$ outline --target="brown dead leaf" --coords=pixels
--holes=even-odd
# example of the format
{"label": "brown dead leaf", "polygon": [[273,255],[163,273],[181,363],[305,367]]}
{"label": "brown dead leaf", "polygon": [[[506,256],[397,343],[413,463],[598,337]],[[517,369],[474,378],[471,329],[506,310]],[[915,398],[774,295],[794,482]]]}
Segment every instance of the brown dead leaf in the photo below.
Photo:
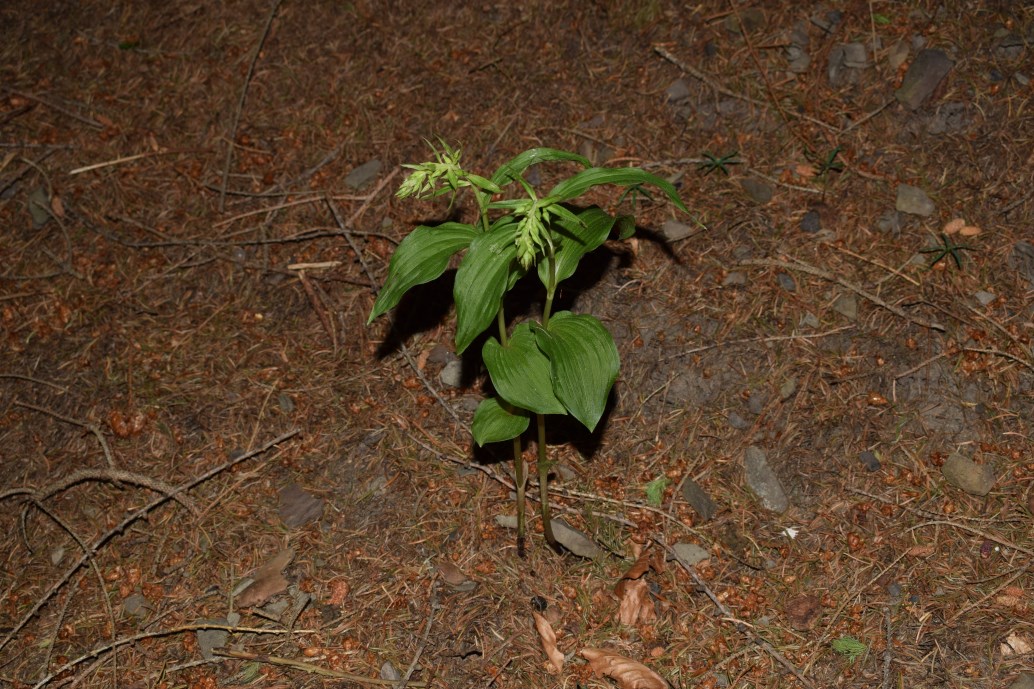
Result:
{"label": "brown dead leaf", "polygon": [[928,557],[936,552],[936,547],[932,545],[924,545],[918,544],[911,547],[907,552],[907,554],[913,557]]}
{"label": "brown dead leaf", "polygon": [[603,649],[585,648],[579,652],[588,661],[591,668],[597,676],[606,676],[615,680],[622,689],[670,689],[669,685],[665,679],[644,665],[612,651]]}
{"label": "brown dead leaf", "polygon": [[435,564],[443,580],[451,586],[460,586],[467,582],[468,578],[464,572],[456,565],[450,561],[445,559],[439,559]]}
{"label": "brown dead leaf", "polygon": [[541,643],[554,671],[558,673],[563,670],[564,658],[564,654],[558,650],[556,642],[556,635],[549,622],[543,616],[536,612],[532,612],[536,629],[540,637]]}
{"label": "brown dead leaf", "polygon": [[967,237],[975,236],[981,233],[981,228],[977,226],[971,225],[966,225],[959,230],[960,236]]}
{"label": "brown dead leaf", "polygon": [[621,595],[618,616],[620,623],[629,626],[640,624],[651,624],[656,618],[656,614],[653,601],[650,595],[648,583],[644,578],[632,580],[623,580],[619,585],[621,589]]}
{"label": "brown dead leaf", "polygon": [[51,211],[56,218],[61,219],[65,219],[65,212],[63,203],[60,196],[55,193],[51,199]]}
{"label": "brown dead leaf", "polygon": [[807,180],[816,176],[816,171],[813,165],[807,164],[797,164],[794,169],[797,175],[803,179]]}
{"label": "brown dead leaf", "polygon": [[1015,655],[1025,655],[1034,651],[1030,641],[1026,638],[1019,635],[1014,632],[1009,635],[1000,645],[1000,650],[1003,656],[1007,657]]}
{"label": "brown dead leaf", "polygon": [[959,232],[966,224],[965,219],[957,217],[951,220],[945,224],[942,231],[947,235],[951,235]]}
{"label": "brown dead leaf", "polygon": [[281,572],[292,561],[294,554],[293,550],[288,548],[281,551],[275,556],[257,569],[252,575],[253,582],[241,592],[236,601],[239,607],[254,607],[262,604],[273,596],[286,590],[289,583]]}

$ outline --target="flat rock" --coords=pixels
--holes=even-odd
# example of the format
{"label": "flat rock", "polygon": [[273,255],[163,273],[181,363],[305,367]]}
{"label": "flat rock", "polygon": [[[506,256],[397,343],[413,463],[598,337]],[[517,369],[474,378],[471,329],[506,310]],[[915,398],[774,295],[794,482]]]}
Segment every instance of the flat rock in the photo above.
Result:
{"label": "flat rock", "polygon": [[996,298],[994,294],[984,290],[981,290],[974,293],[973,296],[980,305],[986,306],[993,302]]}
{"label": "flat rock", "polygon": [[857,319],[858,315],[858,308],[857,299],[853,292],[844,293],[837,297],[832,306],[833,310],[842,315],[849,320],[853,321]]}
{"label": "flat rock", "polygon": [[881,463],[875,454],[871,451],[866,450],[861,452],[859,455],[859,462],[865,467],[867,471],[872,472],[878,471],[881,467]]}
{"label": "flat rock", "polygon": [[789,292],[795,292],[797,288],[796,283],[792,276],[786,273],[781,272],[776,275],[777,282],[781,288]]}
{"label": "flat rock", "polygon": [[731,427],[737,430],[746,430],[751,428],[752,424],[741,416],[740,414],[734,411],[730,411],[727,416],[727,421]]}
{"label": "flat rock", "polygon": [[1009,257],[1008,262],[1010,267],[1018,272],[1021,277],[1029,282],[1034,283],[1034,244],[1024,241],[1018,241],[1014,245]]}
{"label": "flat rock", "polygon": [[897,188],[897,195],[895,207],[898,212],[922,216],[930,216],[936,209],[935,204],[923,190],[917,187],[905,184],[900,184]]}
{"label": "flat rock", "polygon": [[693,230],[692,226],[670,219],[664,222],[660,230],[661,235],[670,243],[675,242],[688,237],[692,234]]}
{"label": "flat rock", "polygon": [[768,184],[753,178],[746,178],[741,181],[741,186],[751,199],[757,203],[763,205],[771,201],[774,192],[772,187]]}
{"label": "flat rock", "polygon": [[994,469],[989,465],[981,465],[958,453],[952,453],[941,468],[947,482],[969,494],[980,496],[984,496],[989,493],[995,482]]}
{"label": "flat rock", "polygon": [[722,283],[722,287],[737,286],[745,286],[748,281],[746,274],[740,271],[733,271],[726,276]]}
{"label": "flat rock", "polygon": [[883,213],[876,223],[877,229],[882,232],[896,237],[900,234],[902,226],[902,219],[901,214],[896,210],[892,209]]}
{"label": "flat rock", "polygon": [[354,190],[360,190],[372,182],[379,174],[382,168],[382,162],[378,159],[372,159],[353,169],[345,178],[345,185]]}
{"label": "flat rock", "polygon": [[800,222],[800,229],[804,232],[813,234],[819,232],[821,229],[821,214],[816,210],[812,209],[805,213]]}
{"label": "flat rock", "polygon": [[458,388],[462,387],[463,367],[462,360],[457,359],[450,361],[444,366],[439,374],[439,379],[442,384],[448,387],[454,388]]}
{"label": "flat rock", "polygon": [[694,481],[687,476],[682,483],[682,492],[683,496],[696,512],[707,521],[712,520],[718,511],[718,507],[711,497]]}
{"label": "flat rock", "polygon": [[690,97],[690,92],[688,84],[685,79],[679,78],[671,83],[668,87],[665,92],[667,102],[676,104],[686,100]]}
{"label": "flat rock", "polygon": [[775,472],[768,463],[765,452],[757,446],[749,446],[746,451],[744,456],[745,478],[747,485],[755,494],[764,508],[779,513],[785,512],[789,506],[789,502],[785,492]]}
{"label": "flat rock", "polygon": [[279,491],[279,515],[285,526],[292,529],[300,527],[309,522],[317,520],[322,516],[324,505],[323,500],[314,496],[306,491],[296,483],[291,482]]}
{"label": "flat rock", "polygon": [[1020,674],[1012,684],[1010,684],[1009,689],[1034,689],[1034,673],[1029,673],[1025,672]]}
{"label": "flat rock", "polygon": [[703,561],[711,558],[710,554],[707,550],[696,544],[679,542],[672,545],[672,548],[680,560],[691,566],[698,564]]}
{"label": "flat rock", "polygon": [[952,68],[954,64],[943,51],[935,49],[925,49],[920,51],[906,72],[901,87],[895,91],[895,98],[906,107],[914,110],[918,108],[933,94],[937,87]]}

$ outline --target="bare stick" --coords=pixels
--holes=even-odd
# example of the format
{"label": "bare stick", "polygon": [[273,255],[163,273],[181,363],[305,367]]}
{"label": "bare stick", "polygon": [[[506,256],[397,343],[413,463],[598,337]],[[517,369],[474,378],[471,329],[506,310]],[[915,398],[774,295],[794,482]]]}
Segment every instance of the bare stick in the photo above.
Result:
{"label": "bare stick", "polygon": [[850,290],[871,302],[910,322],[923,327],[941,332],[945,332],[945,326],[914,317],[908,314],[902,309],[889,303],[859,286],[851,282],[801,261],[793,263],[771,259],[749,259],[739,262],[744,266],[756,266],[773,267],[802,272],[816,276],[836,283]]}
{"label": "bare stick", "polygon": [[[222,648],[214,648],[213,653],[225,657],[249,660],[296,669],[311,674],[347,680],[360,684],[383,686],[394,686],[398,684],[399,680],[386,680],[378,678],[369,678],[365,676],[331,669],[309,663],[281,657]],[[408,687],[423,687],[428,686],[423,682],[409,682]]]}
{"label": "bare stick", "polygon": [[94,119],[82,116],[70,110],[45,99],[30,93],[4,87],[4,90],[11,94],[32,100],[89,126],[101,130],[105,129],[104,125]]}
{"label": "bare stick", "polygon": [[166,151],[155,151],[118,158],[77,168],[70,170],[67,174],[71,176],[76,175],[90,171],[123,164],[146,158],[160,156],[196,152],[192,150],[170,150]]}
{"label": "bare stick", "polygon": [[235,139],[240,119],[245,103],[247,94],[257,61],[271,28],[272,23],[282,0],[274,0],[262,35],[249,65],[233,120],[227,143],[227,153],[224,163],[218,208],[220,213],[225,210],[225,201],[230,167],[232,160]]}
{"label": "bare stick", "polygon": [[0,378],[22,380],[48,386],[60,391],[63,393],[68,393],[67,389],[54,383],[44,380],[20,374],[6,373],[0,373]]}
{"label": "bare stick", "polygon": [[805,677],[801,671],[782,654],[769,642],[756,634],[749,626],[735,617],[730,609],[717,597],[689,564],[673,549],[662,540],[654,537],[655,542],[667,551],[691,577],[698,588],[702,590],[723,615],[724,619],[733,623],[737,630],[749,637],[752,641],[763,649],[773,658],[793,674],[807,688],[814,689],[814,685]]}
{"label": "bare stick", "polygon": [[291,438],[299,433],[300,429],[294,429],[275,438],[259,448],[227,461],[196,478],[175,488],[169,495],[161,495],[150,503],[130,514],[115,526],[99,537],[89,549],[89,553],[83,555],[67,569],[64,575],[52,585],[8,632],[0,643],[0,650],[4,649],[11,641],[52,597],[56,592],[62,588],[88,559],[118,534],[122,533],[129,525],[148,514],[153,510],[179,494],[205,482],[214,476],[248,459],[264,453],[278,444]]}
{"label": "bare stick", "polygon": [[15,399],[13,404],[45,414],[61,421],[86,429],[96,437],[103,451],[108,466],[114,469],[116,466],[112,454],[105,438],[98,426],[91,424],[69,417],[64,416],[54,411]]}
{"label": "bare stick", "polygon": [[79,483],[91,481],[111,482],[116,484],[123,483],[145,487],[162,494],[178,502],[196,516],[200,513],[189,497],[177,493],[175,488],[161,480],[124,470],[116,469],[84,469],[75,471],[56,482],[42,488],[33,496],[37,500],[42,501]]}

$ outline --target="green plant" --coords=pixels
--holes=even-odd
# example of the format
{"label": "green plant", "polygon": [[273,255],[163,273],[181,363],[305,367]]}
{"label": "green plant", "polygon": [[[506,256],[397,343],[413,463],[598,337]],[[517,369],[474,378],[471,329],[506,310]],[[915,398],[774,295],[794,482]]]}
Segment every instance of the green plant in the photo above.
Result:
{"label": "green plant", "polygon": [[920,250],[921,253],[935,253],[936,255],[929,264],[928,269],[932,269],[941,261],[950,255],[957,267],[961,269],[962,265],[961,256],[961,251],[966,250],[977,250],[972,246],[961,244],[955,244],[951,238],[945,233],[941,233],[942,244]]}
{"label": "green plant", "polygon": [[[460,354],[495,321],[498,335],[485,340],[481,354],[496,394],[482,401],[475,413],[470,431],[478,444],[511,441],[515,466],[519,552],[523,553],[525,528],[524,509],[526,478],[521,451],[521,437],[535,421],[541,511],[545,538],[556,549],[551,526],[547,491],[546,416],[570,414],[592,432],[600,421],[619,368],[618,352],[610,332],[592,315],[552,311],[558,285],[575,273],[583,256],[601,246],[612,233],[623,239],[634,233],[634,220],[628,216],[615,217],[596,206],[577,208],[570,203],[600,184],[638,188],[647,184],[662,190],[677,207],[686,210],[674,187],[665,180],[636,168],[597,168],[581,155],[550,148],[531,148],[503,164],[489,179],[465,171],[460,164],[460,151],[440,142],[440,150],[432,145],[435,160],[406,167],[412,171],[399,188],[396,196],[428,198],[472,190],[479,214],[474,223],[446,222],[436,226],[418,226],[400,243],[390,261],[388,275],[371,311],[368,323],[395,306],[410,288],[441,277],[454,255],[464,252],[455,276],[453,294],[456,310],[455,350]],[[503,305],[504,296],[529,272],[537,277],[545,292],[540,317],[508,327]],[[540,196],[523,175],[532,164],[571,162],[584,167]]]}
{"label": "green plant", "polygon": [[815,164],[816,176],[823,177],[832,172],[842,172],[845,164],[837,159],[841,152],[842,146],[836,146],[831,152],[824,157],[815,159]]}
{"label": "green plant", "polygon": [[718,170],[728,177],[729,173],[728,166],[743,164],[738,158],[738,150],[720,157],[706,151],[702,153],[704,160],[698,164],[698,169],[702,170],[705,175]]}
{"label": "green plant", "polygon": [[831,646],[834,651],[848,659],[851,663],[855,661],[866,652],[867,646],[862,642],[851,636],[844,636],[831,641]]}

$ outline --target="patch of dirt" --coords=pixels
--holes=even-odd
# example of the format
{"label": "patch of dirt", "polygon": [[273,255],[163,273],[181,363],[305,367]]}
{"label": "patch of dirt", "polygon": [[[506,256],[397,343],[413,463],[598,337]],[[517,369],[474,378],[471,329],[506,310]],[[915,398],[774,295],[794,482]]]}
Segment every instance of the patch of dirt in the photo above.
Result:
{"label": "patch of dirt", "polygon": [[[1034,328],[1031,66],[1034,14],[1019,4],[908,3],[683,3],[641,2],[355,3],[4,4],[0,17],[0,442],[3,554],[0,573],[0,685],[126,687],[326,684],[409,676],[409,686],[614,686],[582,660],[586,647],[618,652],[614,679],[660,675],[674,687],[1005,686],[1032,671]],[[511,469],[499,448],[474,448],[466,429],[486,384],[473,345],[451,386],[450,274],[413,292],[389,318],[365,324],[394,248],[415,224],[474,217],[473,200],[399,201],[400,164],[424,161],[436,137],[463,148],[464,167],[485,173],[533,145],[576,150],[602,166],[640,166],[677,184],[691,217],[658,200],[621,198],[621,189],[595,190],[585,202],[637,215],[637,239],[606,244],[565,287],[556,306],[598,315],[614,332],[623,366],[606,419],[593,435],[562,419],[551,425],[552,500],[560,516],[609,553],[591,562],[544,546],[533,485],[527,510],[533,534],[526,559],[498,518],[515,514]],[[753,446],[774,472],[790,508],[768,512],[745,480],[744,455]],[[240,609],[244,580],[288,549],[287,590]],[[966,494],[945,479],[940,467],[954,452],[994,469],[987,495]],[[951,65],[913,110],[894,97],[913,63]],[[708,557],[688,568],[641,552],[664,544],[697,544]],[[613,590],[635,561],[655,563],[637,584],[634,617]],[[922,216],[897,208],[899,185],[915,186],[934,211]],[[545,654],[531,612],[550,624],[564,669]],[[687,502],[689,480],[718,506],[707,520]],[[975,236],[942,233],[955,217],[980,230]],[[542,167],[537,186],[547,188],[570,169]],[[665,239],[665,220],[688,225],[685,238]],[[667,478],[659,503],[648,502],[647,485]]]}

